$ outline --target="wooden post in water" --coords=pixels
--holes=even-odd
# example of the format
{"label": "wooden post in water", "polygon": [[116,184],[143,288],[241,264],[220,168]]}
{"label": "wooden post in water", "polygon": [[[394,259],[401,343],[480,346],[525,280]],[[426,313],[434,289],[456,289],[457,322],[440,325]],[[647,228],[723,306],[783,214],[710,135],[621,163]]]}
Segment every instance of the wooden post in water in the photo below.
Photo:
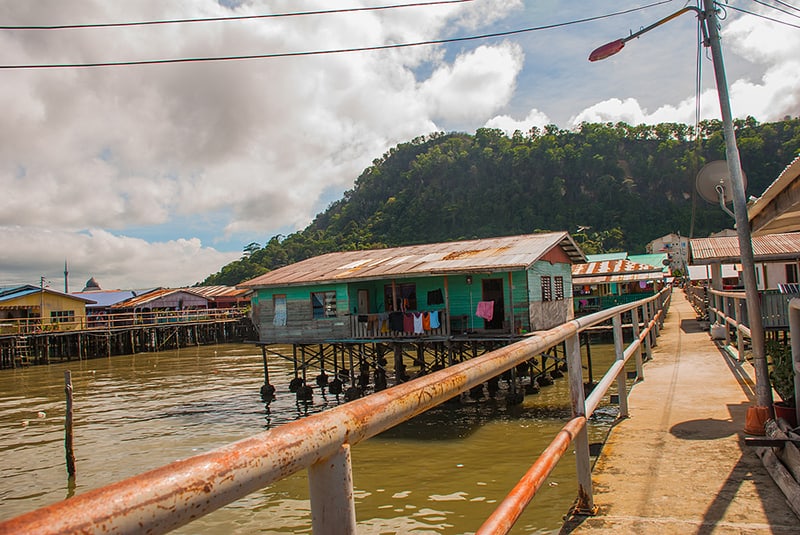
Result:
{"label": "wooden post in water", "polygon": [[75,460],[73,448],[73,388],[71,378],[71,372],[67,369],[64,373],[65,382],[66,404],[65,431],[65,445],[67,472],[69,477],[74,478],[76,471],[75,464]]}

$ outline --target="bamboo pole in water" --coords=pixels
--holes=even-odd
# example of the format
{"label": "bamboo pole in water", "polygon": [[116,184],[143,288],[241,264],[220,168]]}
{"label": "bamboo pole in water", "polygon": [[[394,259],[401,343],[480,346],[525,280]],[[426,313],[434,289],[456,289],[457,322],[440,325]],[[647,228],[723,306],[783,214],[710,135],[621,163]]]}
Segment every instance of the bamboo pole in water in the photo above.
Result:
{"label": "bamboo pole in water", "polygon": [[73,448],[73,388],[71,378],[71,372],[67,369],[64,373],[65,383],[66,402],[65,433],[65,446],[67,471],[70,478],[74,477],[76,472],[75,465],[75,460]]}

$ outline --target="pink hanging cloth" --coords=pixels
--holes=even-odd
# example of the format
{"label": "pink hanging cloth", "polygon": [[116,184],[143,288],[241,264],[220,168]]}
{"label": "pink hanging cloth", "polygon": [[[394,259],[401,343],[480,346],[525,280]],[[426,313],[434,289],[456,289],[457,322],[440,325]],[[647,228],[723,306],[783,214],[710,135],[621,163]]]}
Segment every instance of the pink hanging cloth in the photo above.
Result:
{"label": "pink hanging cloth", "polygon": [[494,301],[480,301],[477,306],[475,315],[484,319],[487,321],[491,321],[493,317],[494,309]]}

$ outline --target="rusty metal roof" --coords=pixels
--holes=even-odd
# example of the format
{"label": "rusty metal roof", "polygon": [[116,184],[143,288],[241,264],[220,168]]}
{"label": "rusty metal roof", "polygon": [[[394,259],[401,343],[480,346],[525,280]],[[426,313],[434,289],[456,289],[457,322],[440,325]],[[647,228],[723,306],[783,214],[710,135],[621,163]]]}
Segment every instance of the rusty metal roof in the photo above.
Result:
{"label": "rusty metal roof", "polygon": [[124,301],[122,301],[111,306],[112,309],[128,309],[137,308],[151,302],[179,292],[189,294],[201,299],[206,300],[204,296],[197,294],[190,290],[182,289],[160,288],[139,296],[133,297]]}
{"label": "rusty metal roof", "polygon": [[800,185],[800,156],[791,162],[771,185],[767,187],[763,194],[748,207],[748,217],[750,221],[753,235],[760,235],[769,233],[790,232],[800,230],[800,196],[796,193]]}
{"label": "rusty metal roof", "polygon": [[342,282],[360,280],[375,280],[427,275],[492,272],[525,269],[556,247],[560,247],[572,262],[582,262],[586,258],[567,232],[556,232],[418,245],[392,248],[329,253],[292,264],[272,271],[239,285],[240,289],[311,284],[323,282]]}
{"label": "rusty metal roof", "polygon": [[[738,238],[733,237],[696,238],[690,241],[691,256],[694,264],[724,263],[733,264],[741,262]],[[751,237],[754,257],[756,261],[790,260],[800,258],[800,232],[795,233],[771,234]]]}
{"label": "rusty metal roof", "polygon": [[208,299],[231,298],[242,298],[251,291],[247,289],[221,285],[214,285],[212,286],[194,286],[196,287],[186,288],[193,293],[207,298]]}
{"label": "rusty metal roof", "polygon": [[629,282],[660,279],[667,275],[662,271],[662,267],[658,267],[646,264],[638,263],[625,259],[619,260],[609,260],[572,265],[572,272],[573,283],[577,285],[619,282]]}

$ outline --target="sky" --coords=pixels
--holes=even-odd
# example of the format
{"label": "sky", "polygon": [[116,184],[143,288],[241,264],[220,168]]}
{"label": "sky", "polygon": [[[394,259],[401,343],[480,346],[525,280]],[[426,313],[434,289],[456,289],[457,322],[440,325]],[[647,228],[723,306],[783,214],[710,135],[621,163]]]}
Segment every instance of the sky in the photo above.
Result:
{"label": "sky", "polygon": [[[70,291],[79,291],[91,276],[106,290],[194,285],[241,255],[245,245],[298,231],[351,188],[360,173],[394,146],[434,132],[473,132],[482,127],[524,132],[550,124],[569,130],[583,122],[696,123],[697,94],[701,120],[719,118],[719,105],[709,52],[698,49],[697,18],[689,12],[630,41],[619,54],[599,62],[587,61],[592,49],[636,31],[684,7],[683,1],[573,0],[471,0],[423,6],[414,2],[371,0],[142,0],[130,1],[0,0],[0,206],[0,286],[43,283],[63,292],[66,261]],[[800,12],[798,0],[729,0],[721,22],[722,44],[733,115],[769,122],[800,114]],[[268,15],[289,15],[223,21],[52,29],[7,29],[13,26],[62,26]],[[245,56],[259,58],[89,67],[77,65]],[[311,14],[315,12],[392,5],[404,7]],[[387,48],[391,45],[447,40],[451,42]],[[311,52],[366,48],[371,50],[317,54]],[[506,32],[510,34],[488,38],[453,40]]]}

